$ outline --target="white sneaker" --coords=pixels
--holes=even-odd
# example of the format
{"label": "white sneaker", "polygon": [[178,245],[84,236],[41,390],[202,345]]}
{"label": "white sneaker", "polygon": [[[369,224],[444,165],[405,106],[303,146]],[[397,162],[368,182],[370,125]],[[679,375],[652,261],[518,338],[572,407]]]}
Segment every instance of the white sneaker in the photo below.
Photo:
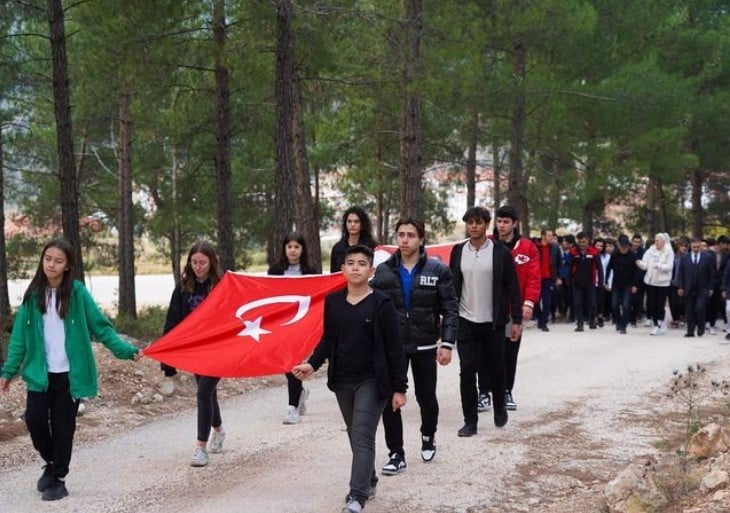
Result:
{"label": "white sneaker", "polygon": [[300,416],[306,414],[306,402],[309,396],[310,391],[306,388],[303,388],[301,393],[299,399],[297,410]]}
{"label": "white sneaker", "polygon": [[191,460],[190,465],[194,467],[203,467],[207,465],[209,460],[208,455],[205,449],[201,447],[196,447],[192,456]]}
{"label": "white sneaker", "polygon": [[300,422],[300,415],[298,411],[296,406],[288,405],[286,409],[285,414],[283,420],[283,424],[296,424]]}
{"label": "white sneaker", "polygon": [[223,443],[226,437],[226,432],[223,430],[219,431],[213,430],[208,446],[209,453],[218,453],[222,452]]}
{"label": "white sneaker", "polygon": [[662,322],[658,328],[659,330],[658,335],[662,335],[666,333],[668,328],[667,329],[667,324],[666,322]]}
{"label": "white sneaker", "polygon": [[655,336],[660,334],[660,328],[657,326],[655,326],[650,333],[650,335]]}
{"label": "white sneaker", "polygon": [[716,333],[715,328],[713,327],[709,327],[708,332],[711,335],[715,335]]}

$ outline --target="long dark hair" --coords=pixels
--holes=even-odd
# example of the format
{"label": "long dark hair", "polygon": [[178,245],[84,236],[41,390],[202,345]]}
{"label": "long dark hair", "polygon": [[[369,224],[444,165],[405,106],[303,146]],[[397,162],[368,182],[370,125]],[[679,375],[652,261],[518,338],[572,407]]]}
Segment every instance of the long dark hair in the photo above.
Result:
{"label": "long dark hair", "polygon": [[209,272],[210,288],[214,287],[221,279],[221,273],[219,264],[219,260],[214,247],[210,242],[202,240],[195,243],[190,250],[188,254],[186,264],[183,270],[180,283],[181,290],[191,294],[194,290],[196,278],[191,262],[191,258],[195,253],[200,253],[208,257],[209,261]]}
{"label": "long dark hair", "polygon": [[64,252],[67,260],[66,266],[61,283],[57,289],[56,297],[57,299],[57,309],[60,317],[64,319],[68,312],[74,277],[76,274],[76,263],[74,255],[74,248],[67,240],[60,238],[49,242],[43,247],[37,269],[23,297],[23,303],[29,302],[35,294],[37,297],[37,303],[40,311],[45,314],[47,311],[47,297],[49,286],[47,278],[43,269],[43,264],[46,252],[51,248],[56,248]]}
{"label": "long dark hair", "polygon": [[290,266],[286,253],[286,245],[290,242],[296,242],[302,247],[302,251],[299,262],[300,268],[302,274],[320,274],[318,268],[311,262],[305,238],[303,233],[294,231],[288,234],[283,240],[281,246],[281,253],[279,261],[273,267],[278,271],[283,273]]}
{"label": "long dark hair", "polygon": [[360,207],[356,206],[352,206],[345,211],[342,218],[342,238],[346,241],[348,238],[349,234],[347,230],[347,218],[352,214],[356,214],[360,221],[360,227],[359,242],[368,245],[377,246],[377,242],[372,233],[372,223],[367,213]]}

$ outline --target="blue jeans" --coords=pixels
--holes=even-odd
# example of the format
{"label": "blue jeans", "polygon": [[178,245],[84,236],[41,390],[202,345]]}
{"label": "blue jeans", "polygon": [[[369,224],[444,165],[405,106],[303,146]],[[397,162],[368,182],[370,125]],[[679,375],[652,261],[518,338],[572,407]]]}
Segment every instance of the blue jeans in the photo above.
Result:
{"label": "blue jeans", "polygon": [[371,488],[377,480],[374,469],[375,459],[376,435],[378,424],[382,413],[389,398],[379,398],[377,385],[374,378],[355,384],[337,384],[334,390],[339,407],[346,425],[352,453],[349,496],[364,505],[368,498]]}
{"label": "blue jeans", "polygon": [[631,285],[622,287],[614,284],[611,291],[613,317],[619,330],[625,330],[628,324],[631,305]]}
{"label": "blue jeans", "polygon": [[541,281],[541,288],[539,304],[539,316],[537,320],[539,326],[546,326],[551,315],[553,302],[555,294],[555,281],[551,278],[543,278]]}

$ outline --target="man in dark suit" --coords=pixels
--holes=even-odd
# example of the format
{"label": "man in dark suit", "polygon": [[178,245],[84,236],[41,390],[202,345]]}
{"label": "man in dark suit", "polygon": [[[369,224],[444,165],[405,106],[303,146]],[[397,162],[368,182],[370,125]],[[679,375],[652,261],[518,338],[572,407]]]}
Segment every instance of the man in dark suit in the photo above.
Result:
{"label": "man in dark suit", "polygon": [[702,336],[704,332],[708,301],[713,291],[716,269],[716,264],[713,256],[701,251],[701,239],[693,238],[691,242],[691,250],[681,258],[679,270],[677,277],[677,292],[680,297],[684,297],[685,305],[685,319],[687,327],[686,337],[693,337],[696,328],[698,336]]}

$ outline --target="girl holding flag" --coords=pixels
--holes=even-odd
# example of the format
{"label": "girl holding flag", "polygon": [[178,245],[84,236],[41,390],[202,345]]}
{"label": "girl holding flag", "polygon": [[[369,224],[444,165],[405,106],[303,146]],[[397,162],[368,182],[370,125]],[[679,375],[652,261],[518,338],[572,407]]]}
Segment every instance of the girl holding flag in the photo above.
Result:
{"label": "girl holding flag", "polygon": [[42,251],[37,270],[26,291],[16,317],[9,343],[7,360],[2,369],[0,391],[7,392],[12,379],[20,372],[27,388],[26,411],[24,417],[34,446],[46,463],[36,487],[45,501],[58,500],[68,496],[64,479],[69,471],[79,402],[81,398],[97,396],[98,378],[91,343],[91,337],[105,345],[119,359],[137,359],[142,355],[137,348],[121,339],[108,319],[104,316],[83,284],[75,280],[76,268],[74,247],[65,239],[57,239],[46,244]]}
{"label": "girl holding flag", "polygon": [[[212,244],[206,241],[198,241],[190,249],[180,282],[173,292],[166,318],[163,333],[169,332],[194,310],[208,295],[221,278],[218,257]],[[217,395],[217,388],[220,378],[195,374],[197,389],[197,442],[189,465],[196,467],[202,467],[208,464],[208,452],[215,453],[221,452],[226,435],[223,427]],[[176,374],[176,369],[162,363],[162,369],[168,377]],[[211,426],[213,430],[211,437]]]}
{"label": "girl holding flag", "polygon": [[[268,271],[268,275],[280,275],[293,276],[313,274],[320,274],[319,268],[311,263],[304,235],[299,232],[291,232],[284,239],[282,243],[281,254],[279,261],[271,266]],[[289,400],[283,419],[283,424],[296,424],[300,422],[300,418],[306,411],[306,402],[310,391],[303,387],[301,380],[294,377],[291,372],[285,374],[287,379]]]}

